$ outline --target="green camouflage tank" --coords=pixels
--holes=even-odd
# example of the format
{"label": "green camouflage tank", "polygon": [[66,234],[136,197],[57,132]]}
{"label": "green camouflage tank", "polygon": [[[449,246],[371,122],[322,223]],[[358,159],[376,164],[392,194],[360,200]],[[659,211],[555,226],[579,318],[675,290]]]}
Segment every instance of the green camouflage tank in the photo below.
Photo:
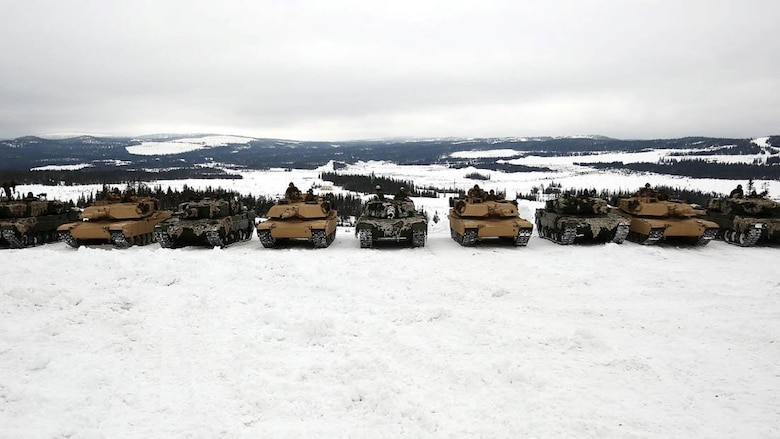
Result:
{"label": "green camouflage tank", "polygon": [[206,199],[181,203],[172,217],[156,225],[154,232],[157,240],[163,248],[173,248],[187,246],[224,247],[230,244],[251,239],[254,228],[255,212],[247,209],[241,204],[234,200]]}
{"label": "green camouflage tank", "polygon": [[28,246],[37,245],[58,240],[57,228],[61,225],[78,219],[78,212],[68,207],[65,203],[55,200],[46,200],[44,193],[36,197],[29,193],[25,199],[15,201],[11,200],[0,202],[0,247],[20,248]]}
{"label": "green camouflage tank", "polygon": [[588,196],[577,197],[566,195],[547,201],[544,208],[536,210],[536,225],[539,236],[562,245],[567,245],[578,242],[609,242],[622,243],[628,236],[630,221],[624,217],[615,213],[611,213],[607,202],[601,198]]}
{"label": "green camouflage tank", "polygon": [[780,203],[761,196],[753,196],[745,198],[714,198],[709,201],[705,218],[718,223],[722,232],[718,235],[726,242],[746,247],[753,246],[760,242],[775,243],[780,242]]}
{"label": "green camouflage tank", "polygon": [[375,198],[365,203],[362,213],[357,222],[355,232],[360,241],[360,248],[372,248],[377,241],[384,241],[409,242],[412,247],[423,247],[426,241],[428,222],[424,214],[416,210],[414,202],[408,198],[400,200]]}

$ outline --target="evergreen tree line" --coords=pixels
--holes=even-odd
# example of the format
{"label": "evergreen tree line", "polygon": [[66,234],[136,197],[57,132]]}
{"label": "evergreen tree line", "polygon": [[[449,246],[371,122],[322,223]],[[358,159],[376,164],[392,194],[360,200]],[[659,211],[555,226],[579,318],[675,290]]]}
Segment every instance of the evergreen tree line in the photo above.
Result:
{"label": "evergreen tree line", "polygon": [[[563,189],[561,185],[553,182],[547,187],[542,186],[538,187],[533,187],[529,193],[517,193],[515,198],[535,201],[539,201],[545,199],[555,198],[564,193],[568,193],[577,196],[594,195],[605,200],[612,205],[616,207],[620,198],[626,198],[634,195],[637,191],[617,191],[604,189],[588,188],[579,188]],[[675,199],[702,206],[706,206],[711,198],[716,198],[725,196],[725,194],[714,192],[705,192],[698,190],[693,190],[670,186],[660,185],[652,188],[661,193],[668,194],[670,199]]]}
{"label": "evergreen tree line", "polygon": [[599,163],[577,163],[598,169],[624,169],[641,172],[649,172],[698,178],[733,179],[747,179],[751,178],[772,180],[780,178],[780,167],[777,160],[772,160],[765,164],[727,163],[717,163],[704,160],[671,160],[660,163],[625,163],[621,162]]}
{"label": "evergreen tree line", "polygon": [[336,185],[342,187],[346,190],[361,193],[370,194],[375,192],[375,188],[378,184],[386,195],[392,195],[398,192],[403,186],[409,196],[436,198],[439,193],[447,192],[447,190],[440,189],[429,186],[425,187],[419,187],[415,185],[413,181],[405,180],[401,180],[378,176],[372,174],[368,176],[352,174],[340,174],[332,172],[324,172],[320,174],[320,179],[332,182]]}
{"label": "evergreen tree line", "polygon": [[63,185],[67,186],[96,184],[107,185],[122,185],[128,182],[138,182],[160,180],[206,179],[241,179],[241,175],[229,174],[220,169],[208,168],[188,168],[164,170],[157,172],[141,170],[124,170],[120,169],[108,170],[94,170],[88,168],[78,171],[53,170],[39,171],[2,171],[3,180],[12,180],[20,184]]}

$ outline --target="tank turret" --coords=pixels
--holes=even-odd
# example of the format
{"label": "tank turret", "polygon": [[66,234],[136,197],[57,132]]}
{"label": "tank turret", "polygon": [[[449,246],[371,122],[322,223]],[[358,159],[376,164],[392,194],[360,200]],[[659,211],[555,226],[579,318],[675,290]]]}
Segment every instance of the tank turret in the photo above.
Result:
{"label": "tank turret", "polygon": [[83,244],[92,244],[111,243],[118,248],[125,248],[134,245],[145,245],[155,241],[154,232],[154,226],[173,215],[171,211],[159,210],[159,202],[156,198],[144,197],[136,197],[134,193],[126,192],[121,198],[112,191],[106,200],[97,201],[83,211],[80,216],[82,221],[62,225],[57,229],[60,239],[72,247],[78,247]]}
{"label": "tank turret", "polygon": [[633,196],[619,199],[617,212],[631,221],[628,239],[646,245],[654,244],[662,240],[676,240],[691,243],[698,246],[706,245],[718,234],[718,225],[714,222],[697,218],[705,212],[694,208],[689,204],[679,200],[670,200],[647,187]]}
{"label": "tank turret", "polygon": [[706,218],[717,223],[721,230],[720,237],[729,243],[747,247],[756,245],[759,241],[780,243],[780,203],[774,201],[762,196],[753,196],[746,198],[714,198],[709,201],[706,214]]}
{"label": "tank turret", "polygon": [[519,216],[516,200],[489,199],[472,195],[472,196],[450,199],[450,210],[449,215],[451,235],[454,240],[464,246],[474,246],[480,240],[496,238],[507,241],[516,246],[527,246],[534,225]]}
{"label": "tank turret", "polygon": [[195,246],[224,247],[230,244],[251,239],[254,227],[255,211],[247,209],[240,203],[235,200],[207,199],[181,203],[172,217],[156,225],[154,231],[156,240],[165,248],[172,248],[190,245]]}
{"label": "tank turret", "polygon": [[21,200],[0,202],[0,247],[19,248],[58,240],[57,229],[60,225],[76,220],[79,214],[64,203],[56,200],[47,200],[44,193],[37,196],[29,195]]}
{"label": "tank turret", "polygon": [[335,239],[338,216],[336,211],[332,209],[329,201],[319,196],[315,196],[311,190],[302,197],[292,183],[287,192],[287,198],[278,200],[269,210],[267,214],[268,219],[259,223],[256,227],[259,240],[265,248],[272,248],[277,246],[280,242],[292,240],[307,241],[317,248],[328,247]]}
{"label": "tank turret", "polygon": [[536,209],[536,226],[540,237],[544,238],[563,245],[586,241],[622,243],[628,235],[630,221],[622,216],[609,211],[609,207],[606,201],[598,197],[565,195],[558,198],[546,201],[544,209]]}

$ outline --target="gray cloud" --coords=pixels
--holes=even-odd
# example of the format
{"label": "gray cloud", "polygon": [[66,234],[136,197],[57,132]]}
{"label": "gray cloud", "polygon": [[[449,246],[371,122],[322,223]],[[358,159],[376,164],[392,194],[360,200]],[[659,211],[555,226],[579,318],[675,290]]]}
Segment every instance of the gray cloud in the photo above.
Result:
{"label": "gray cloud", "polygon": [[302,139],[337,139],[391,136],[475,136],[597,134],[636,138],[694,135],[754,136],[778,133],[780,84],[777,76],[780,46],[771,26],[780,9],[775,1],[599,1],[557,0],[543,3],[518,1],[393,1],[146,1],[33,0],[0,3],[0,138],[60,132],[91,132],[111,134],[188,131],[217,132]]}

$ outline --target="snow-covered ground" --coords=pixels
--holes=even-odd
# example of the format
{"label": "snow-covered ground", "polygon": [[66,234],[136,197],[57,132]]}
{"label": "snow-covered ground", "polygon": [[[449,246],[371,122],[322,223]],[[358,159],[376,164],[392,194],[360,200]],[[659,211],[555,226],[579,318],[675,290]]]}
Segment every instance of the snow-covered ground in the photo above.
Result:
{"label": "snow-covered ground", "polygon": [[[646,247],[631,243],[563,247],[534,236],[524,249],[491,244],[464,249],[449,238],[446,198],[414,200],[442,222],[431,223],[426,247],[418,249],[391,246],[361,250],[352,229],[341,227],[331,248],[316,250],[303,246],[264,250],[257,239],[224,249],[136,247],[121,251],[105,247],[72,249],[60,243],[22,250],[4,250],[0,295],[0,437],[454,437],[606,437],[639,438],[697,437],[780,438],[780,280],[777,275],[778,247],[741,248],[716,241],[703,248],[666,246]],[[515,191],[553,180],[572,187],[637,188],[646,182],[728,192],[735,181],[679,179],[656,175],[604,174],[571,167],[554,174],[507,174],[495,172],[480,186]],[[339,192],[317,178],[318,171],[245,172],[243,180],[174,182],[178,185],[222,186],[256,194],[278,194],[292,180],[303,190],[314,184]],[[467,187],[475,183],[462,177],[471,171],[362,162],[343,171],[412,179],[419,185]],[[88,188],[19,186],[19,190],[70,196]],[[530,219],[540,203],[520,201],[520,215]],[[768,183],[773,195],[780,194],[778,182]]]}

